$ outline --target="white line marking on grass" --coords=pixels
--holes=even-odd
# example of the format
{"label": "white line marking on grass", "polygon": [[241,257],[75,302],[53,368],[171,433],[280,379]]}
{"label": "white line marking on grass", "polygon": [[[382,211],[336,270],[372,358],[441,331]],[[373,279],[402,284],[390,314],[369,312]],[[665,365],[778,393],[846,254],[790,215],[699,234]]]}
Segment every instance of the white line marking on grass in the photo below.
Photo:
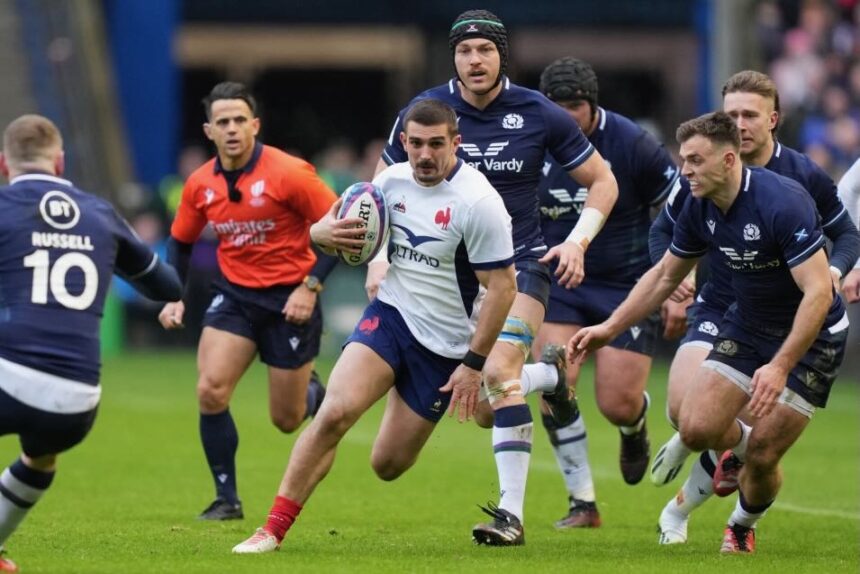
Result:
{"label": "white line marking on grass", "polygon": [[832,517],[860,521],[860,513],[822,508],[812,508],[796,505],[789,503],[776,502],[773,508],[786,511],[812,515]]}
{"label": "white line marking on grass", "polygon": [[[784,511],[812,515],[846,519],[849,520],[860,521],[860,512],[852,512],[843,510],[822,508],[807,507],[778,501],[774,504],[774,508]],[[546,461],[532,461],[531,466],[533,470],[541,472],[558,472],[557,464]],[[592,466],[592,475],[597,478],[615,477],[617,473],[606,468]]]}

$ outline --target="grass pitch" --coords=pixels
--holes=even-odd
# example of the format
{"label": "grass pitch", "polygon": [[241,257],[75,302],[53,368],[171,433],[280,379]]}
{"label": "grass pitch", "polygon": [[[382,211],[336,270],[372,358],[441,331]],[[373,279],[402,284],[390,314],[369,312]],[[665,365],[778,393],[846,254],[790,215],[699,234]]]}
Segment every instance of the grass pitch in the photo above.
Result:
{"label": "grass pitch", "polygon": [[[579,392],[588,427],[590,449],[603,525],[602,529],[557,533],[551,524],[566,511],[566,496],[543,428],[536,429],[526,505],[526,546],[518,548],[475,547],[470,540],[471,525],[485,518],[475,504],[498,499],[489,432],[445,418],[414,468],[394,483],[378,481],[369,466],[369,454],[382,412],[379,404],[356,425],[342,443],[332,472],[315,493],[279,553],[259,556],[232,556],[229,550],[264,522],[295,437],[282,435],[269,423],[264,369],[256,364],[240,384],[231,408],[240,431],[238,479],[246,520],[212,524],[194,518],[212,500],[213,490],[197,435],[194,357],[190,354],[126,354],[105,362],[103,403],[93,431],[84,443],[62,457],[54,485],[6,545],[25,573],[210,572],[480,572],[674,572],[860,572],[860,387],[845,379],[837,383],[828,408],[819,412],[784,461],[785,482],[777,503],[760,524],[755,556],[719,556],[722,531],[735,499],[712,499],[692,517],[686,546],[658,547],[655,526],[661,508],[682,481],[658,490],[646,480],[635,488],[624,484],[617,467],[618,434],[595,410],[589,369],[584,374]],[[654,400],[649,419],[653,453],[671,433],[663,415],[666,368],[656,367],[649,388]],[[0,437],[0,461],[5,465],[18,454],[16,438]],[[323,363],[320,370],[327,373],[331,364]]]}

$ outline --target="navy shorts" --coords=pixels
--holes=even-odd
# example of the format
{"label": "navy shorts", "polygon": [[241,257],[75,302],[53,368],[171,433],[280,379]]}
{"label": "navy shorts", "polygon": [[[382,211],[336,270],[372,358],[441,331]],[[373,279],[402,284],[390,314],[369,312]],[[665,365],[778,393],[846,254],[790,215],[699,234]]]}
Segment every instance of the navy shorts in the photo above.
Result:
{"label": "navy shorts", "polygon": [[[589,280],[586,275],[586,280],[579,286],[573,289],[567,289],[555,282],[551,285],[549,306],[545,319],[546,323],[570,324],[584,327],[598,324],[606,320],[628,295],[631,288],[608,285]],[[611,347],[635,352],[652,357],[656,350],[656,344],[659,333],[659,316],[655,313],[630,328],[609,343]]]}
{"label": "navy shorts", "polygon": [[[844,357],[848,332],[847,316],[833,327],[823,329],[812,345],[788,376],[787,387],[805,399],[815,407],[825,407],[831,388]],[[771,360],[785,340],[789,330],[778,332],[769,332],[746,325],[731,309],[720,326],[721,332],[707,358],[729,366],[751,378],[756,370]]]}
{"label": "navy shorts", "polygon": [[23,451],[27,456],[34,457],[61,453],[70,449],[82,441],[92,428],[96,417],[97,407],[87,412],[70,414],[51,413],[25,405],[0,389],[0,435],[18,434]]}
{"label": "navy shorts", "polygon": [[390,365],[395,374],[395,388],[407,405],[420,416],[432,422],[438,422],[448,407],[451,393],[442,393],[438,389],[446,384],[456,368],[461,364],[461,360],[444,357],[432,352],[418,342],[411,333],[401,315],[394,307],[375,299],[368,306],[355,329],[344,345],[354,342],[368,346]]}
{"label": "navy shorts", "polygon": [[688,328],[686,333],[679,345],[691,344],[712,350],[714,342],[720,334],[720,328],[726,309],[712,305],[702,299],[698,299],[687,308],[687,322]]}
{"label": "navy shorts", "polygon": [[212,283],[213,298],[203,318],[203,325],[242,336],[255,342],[262,362],[273,367],[285,369],[296,369],[314,359],[319,352],[322,329],[322,316],[318,300],[310,319],[306,324],[299,325],[286,321],[282,310],[289,296],[296,286],[278,286],[256,289],[239,286],[222,279],[218,279]]}
{"label": "navy shorts", "polygon": [[530,296],[542,304],[546,310],[548,304],[552,278],[548,265],[538,262],[539,258],[543,256],[545,252],[536,254],[532,251],[526,251],[516,256],[514,262],[516,274],[517,288],[518,292]]}

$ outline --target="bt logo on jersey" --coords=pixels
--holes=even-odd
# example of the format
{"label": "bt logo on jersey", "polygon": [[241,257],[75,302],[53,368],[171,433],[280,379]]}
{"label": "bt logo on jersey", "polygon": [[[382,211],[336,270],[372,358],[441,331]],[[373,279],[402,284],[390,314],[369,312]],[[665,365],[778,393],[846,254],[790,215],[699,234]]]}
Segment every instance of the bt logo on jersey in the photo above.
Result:
{"label": "bt logo on jersey", "polygon": [[72,228],[77,224],[80,218],[80,209],[71,197],[62,191],[54,190],[46,193],[42,198],[39,205],[40,213],[44,221],[54,228],[63,230]]}

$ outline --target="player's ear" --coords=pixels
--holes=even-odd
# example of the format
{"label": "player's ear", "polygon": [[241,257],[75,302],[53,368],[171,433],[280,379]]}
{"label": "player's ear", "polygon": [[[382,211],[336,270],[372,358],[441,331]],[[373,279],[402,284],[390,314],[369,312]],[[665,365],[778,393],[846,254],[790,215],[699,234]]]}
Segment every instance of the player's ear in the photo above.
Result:
{"label": "player's ear", "polygon": [[209,140],[213,140],[213,137],[211,132],[212,128],[211,124],[207,122],[206,121],[203,125],[203,129],[204,133]]}
{"label": "player's ear", "polygon": [[738,162],[738,154],[732,149],[728,149],[724,154],[723,159],[724,165],[727,170],[733,168],[737,160]]}
{"label": "player's ear", "polygon": [[259,117],[254,117],[252,120],[252,124],[253,132],[254,136],[257,136],[260,130],[260,121]]}
{"label": "player's ear", "polygon": [[457,134],[452,139],[453,150],[455,153],[462,140],[462,138],[461,134]]}
{"label": "player's ear", "polygon": [[773,132],[778,123],[779,119],[779,111],[774,111],[770,114],[768,127],[769,131]]}
{"label": "player's ear", "polygon": [[0,151],[0,173],[9,180],[9,169],[5,154]]}
{"label": "player's ear", "polygon": [[64,151],[60,150],[55,158],[54,163],[55,175],[59,176],[63,175],[65,168],[65,158]]}
{"label": "player's ear", "polygon": [[406,142],[407,140],[405,131],[401,131],[399,135],[399,137],[401,144],[404,148],[405,150],[406,146]]}

